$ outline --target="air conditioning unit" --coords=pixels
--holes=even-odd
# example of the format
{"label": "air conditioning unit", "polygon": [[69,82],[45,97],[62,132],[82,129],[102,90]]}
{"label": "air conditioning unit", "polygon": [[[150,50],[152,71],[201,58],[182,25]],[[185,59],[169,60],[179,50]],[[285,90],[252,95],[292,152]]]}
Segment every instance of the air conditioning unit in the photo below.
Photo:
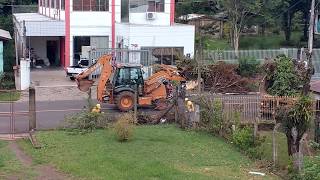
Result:
{"label": "air conditioning unit", "polygon": [[154,12],[147,12],[146,15],[146,19],[149,20],[154,20],[156,17],[156,13]]}

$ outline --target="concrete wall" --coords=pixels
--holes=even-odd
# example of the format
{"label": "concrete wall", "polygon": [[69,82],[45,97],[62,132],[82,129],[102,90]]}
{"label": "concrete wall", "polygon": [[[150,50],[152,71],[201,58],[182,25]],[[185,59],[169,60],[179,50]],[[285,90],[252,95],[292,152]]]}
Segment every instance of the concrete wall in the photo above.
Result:
{"label": "concrete wall", "polygon": [[0,73],[4,72],[3,71],[3,41],[0,41]]}

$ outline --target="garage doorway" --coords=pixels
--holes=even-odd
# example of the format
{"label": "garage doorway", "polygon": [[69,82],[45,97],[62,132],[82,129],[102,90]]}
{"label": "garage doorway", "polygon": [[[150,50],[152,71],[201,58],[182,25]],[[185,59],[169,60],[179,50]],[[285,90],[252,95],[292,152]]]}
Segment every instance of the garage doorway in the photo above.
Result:
{"label": "garage doorway", "polygon": [[60,65],[59,58],[58,47],[59,49],[58,45],[58,41],[53,41],[49,40],[51,41],[47,41],[47,57],[49,60],[51,66],[58,66]]}

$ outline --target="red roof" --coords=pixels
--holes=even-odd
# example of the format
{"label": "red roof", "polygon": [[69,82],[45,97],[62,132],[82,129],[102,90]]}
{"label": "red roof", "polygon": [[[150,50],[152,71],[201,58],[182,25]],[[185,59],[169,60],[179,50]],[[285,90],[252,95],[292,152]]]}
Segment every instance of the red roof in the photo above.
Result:
{"label": "red roof", "polygon": [[320,93],[320,80],[315,80],[317,81],[311,81],[310,86],[311,84],[310,90],[316,93]]}

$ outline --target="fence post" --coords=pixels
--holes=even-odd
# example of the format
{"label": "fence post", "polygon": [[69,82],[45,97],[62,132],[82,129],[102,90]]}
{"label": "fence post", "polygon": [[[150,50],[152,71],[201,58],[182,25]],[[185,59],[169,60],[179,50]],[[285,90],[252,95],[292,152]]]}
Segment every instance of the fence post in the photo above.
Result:
{"label": "fence post", "polygon": [[33,87],[29,88],[29,131],[35,130],[36,128],[36,100],[35,89],[36,88]]}
{"label": "fence post", "polygon": [[138,96],[138,86],[136,83],[135,88],[135,89],[134,93],[135,91],[134,96],[134,119],[136,123],[138,119],[137,116],[137,110]]}
{"label": "fence post", "polygon": [[276,168],[278,158],[278,154],[276,140],[276,134],[277,130],[280,126],[282,124],[278,123],[277,123],[274,128],[272,136],[272,140],[273,152],[273,167]]}

